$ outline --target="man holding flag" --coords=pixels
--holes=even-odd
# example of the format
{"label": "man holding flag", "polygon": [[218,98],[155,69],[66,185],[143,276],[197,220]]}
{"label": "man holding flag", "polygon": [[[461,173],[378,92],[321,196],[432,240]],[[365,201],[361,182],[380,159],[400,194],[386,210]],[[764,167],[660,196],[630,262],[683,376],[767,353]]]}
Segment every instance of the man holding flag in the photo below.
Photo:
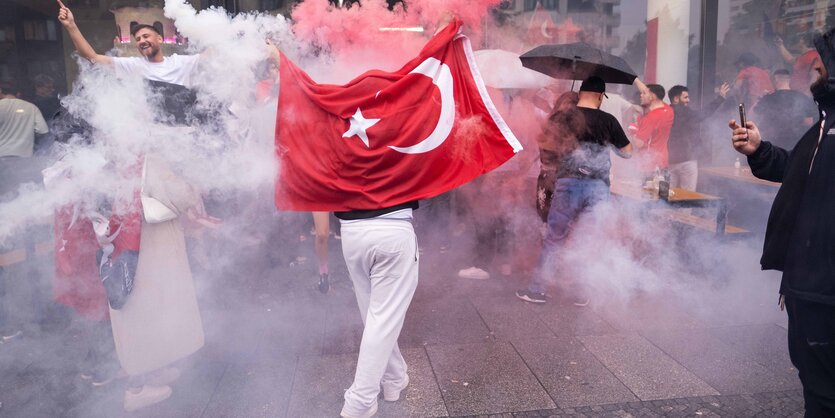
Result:
{"label": "man holding flag", "polygon": [[482,82],[467,38],[460,34],[461,22],[454,18],[433,37],[417,57],[395,72],[369,71],[343,86],[317,84],[282,54],[276,145],[281,168],[276,186],[276,206],[281,210],[334,211],[341,221],[343,252],[365,327],[362,337],[354,382],[346,392],[341,416],[354,418],[374,416],[381,385],[385,401],[396,401],[409,382],[406,364],[396,343],[418,282],[418,247],[411,219],[418,200],[433,197],[464,184],[506,162],[522,148],[493,105]]}

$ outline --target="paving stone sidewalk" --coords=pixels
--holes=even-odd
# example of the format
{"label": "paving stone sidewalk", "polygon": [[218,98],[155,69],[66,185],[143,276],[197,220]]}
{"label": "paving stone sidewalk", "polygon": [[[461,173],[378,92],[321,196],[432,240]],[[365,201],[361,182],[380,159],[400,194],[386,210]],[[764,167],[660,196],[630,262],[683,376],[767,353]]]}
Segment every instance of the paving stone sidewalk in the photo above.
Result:
{"label": "paving stone sidewalk", "polygon": [[[696,304],[667,294],[640,294],[620,306],[593,304],[583,309],[557,297],[544,306],[526,304],[513,297],[513,290],[523,282],[521,275],[480,280],[457,279],[458,262],[427,250],[422,262],[420,283],[400,339],[413,381],[398,403],[380,402],[379,417],[533,417],[802,416],[803,404],[797,374],[787,357],[785,317],[774,304],[777,283],[765,278],[758,287],[746,290],[746,304],[722,304],[700,311]],[[352,381],[362,326],[349,281],[339,267],[334,270],[335,285],[326,296],[316,292],[312,266],[278,266],[269,272],[239,270],[226,282],[201,283],[201,306],[208,344],[180,368],[185,370],[170,400],[136,413],[124,413],[121,403],[124,381],[95,389],[79,378],[73,360],[79,357],[72,335],[62,332],[31,335],[0,346],[0,417],[337,417],[343,394]]]}

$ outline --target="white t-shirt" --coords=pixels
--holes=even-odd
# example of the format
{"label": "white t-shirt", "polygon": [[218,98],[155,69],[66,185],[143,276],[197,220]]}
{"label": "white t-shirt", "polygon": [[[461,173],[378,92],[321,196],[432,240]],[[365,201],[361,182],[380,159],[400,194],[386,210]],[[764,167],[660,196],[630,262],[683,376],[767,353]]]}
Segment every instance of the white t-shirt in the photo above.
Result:
{"label": "white t-shirt", "polygon": [[40,111],[34,104],[18,99],[0,99],[0,157],[10,156],[29,157],[33,156],[34,138],[35,133],[44,134],[48,132],[48,127]]}
{"label": "white t-shirt", "polygon": [[199,61],[200,54],[190,55],[182,55],[174,54],[168,57],[165,57],[161,63],[154,63],[149,61],[143,57],[114,57],[113,60],[117,75],[125,75],[138,76],[150,80],[163,82],[180,85],[187,87],[192,87],[192,76],[196,68]]}

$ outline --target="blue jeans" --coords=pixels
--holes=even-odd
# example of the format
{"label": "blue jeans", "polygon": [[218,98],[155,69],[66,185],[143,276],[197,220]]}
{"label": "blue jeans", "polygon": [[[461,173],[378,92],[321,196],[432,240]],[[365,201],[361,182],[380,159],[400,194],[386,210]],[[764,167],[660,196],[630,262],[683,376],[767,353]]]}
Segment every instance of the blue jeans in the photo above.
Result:
{"label": "blue jeans", "polygon": [[553,274],[553,261],[570,232],[573,224],[584,211],[603,201],[608,200],[610,192],[607,184],[602,180],[592,179],[558,178],[556,182],[551,205],[547,220],[547,230],[544,238],[543,247],[539,260],[538,266],[528,286],[529,291],[539,293],[545,293],[546,277]]}

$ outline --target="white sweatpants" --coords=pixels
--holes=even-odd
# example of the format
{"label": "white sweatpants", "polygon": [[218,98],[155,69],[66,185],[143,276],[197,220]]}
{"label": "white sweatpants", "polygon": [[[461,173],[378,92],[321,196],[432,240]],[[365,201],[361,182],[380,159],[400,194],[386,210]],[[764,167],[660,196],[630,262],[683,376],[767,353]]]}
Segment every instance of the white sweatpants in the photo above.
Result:
{"label": "white sweatpants", "polygon": [[406,377],[407,367],[398,347],[397,342],[407,311],[418,283],[418,254],[417,241],[412,224],[408,220],[368,219],[362,221],[343,223],[341,227],[343,253],[354,288],[357,301],[365,327],[362,337],[354,382],[346,392],[342,414],[349,416],[362,416],[376,405],[381,383],[397,389],[402,386]]}

